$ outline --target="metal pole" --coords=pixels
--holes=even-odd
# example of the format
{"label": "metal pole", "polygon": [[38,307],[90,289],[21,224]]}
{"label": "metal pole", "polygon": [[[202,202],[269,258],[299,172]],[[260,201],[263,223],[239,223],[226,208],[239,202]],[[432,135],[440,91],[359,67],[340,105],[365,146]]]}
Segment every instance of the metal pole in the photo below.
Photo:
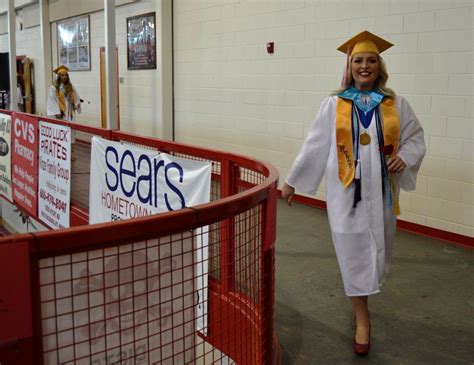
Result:
{"label": "metal pole", "polygon": [[117,79],[116,81],[117,73],[116,47],[115,10],[115,0],[104,0],[105,46],[106,74],[106,99],[107,121],[107,129],[118,129],[117,114],[118,101],[117,98]]}
{"label": "metal pole", "polygon": [[[38,76],[43,83],[44,97],[44,103],[45,105],[48,98],[49,90],[52,81],[51,77],[52,73],[52,59],[51,36],[51,27],[49,19],[49,5],[48,0],[40,0],[39,4],[40,10],[40,29],[42,50],[42,56],[43,66]],[[39,109],[37,103],[36,110],[42,110],[45,106]],[[46,114],[46,110],[44,110],[44,114]]]}
{"label": "metal pole", "polygon": [[10,109],[18,112],[17,87],[17,78],[16,55],[16,45],[15,26],[16,28],[15,20],[16,18],[14,6],[14,0],[8,0],[8,22],[9,56],[9,61],[10,83],[10,94],[9,92],[10,99]]}
{"label": "metal pole", "polygon": [[161,104],[162,108],[161,112],[162,130],[162,135],[159,137],[169,140],[174,140],[174,120],[173,91],[174,87],[173,72],[173,0],[160,0],[161,8],[161,32],[162,36],[161,43],[161,48],[157,52],[158,57],[161,57],[161,92],[162,97]]}

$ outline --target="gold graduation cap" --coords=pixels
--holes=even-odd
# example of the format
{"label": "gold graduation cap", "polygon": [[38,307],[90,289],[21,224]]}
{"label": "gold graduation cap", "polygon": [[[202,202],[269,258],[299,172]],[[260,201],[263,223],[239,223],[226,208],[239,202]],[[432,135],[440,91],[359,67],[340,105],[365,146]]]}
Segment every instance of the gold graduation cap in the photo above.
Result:
{"label": "gold graduation cap", "polygon": [[340,51],[351,56],[356,53],[365,52],[371,52],[379,54],[393,46],[393,44],[374,34],[368,31],[363,31],[345,42],[337,49]]}
{"label": "gold graduation cap", "polygon": [[68,67],[66,67],[65,65],[61,65],[59,66],[52,71],[57,74],[61,71],[69,72],[67,71],[69,71]]}

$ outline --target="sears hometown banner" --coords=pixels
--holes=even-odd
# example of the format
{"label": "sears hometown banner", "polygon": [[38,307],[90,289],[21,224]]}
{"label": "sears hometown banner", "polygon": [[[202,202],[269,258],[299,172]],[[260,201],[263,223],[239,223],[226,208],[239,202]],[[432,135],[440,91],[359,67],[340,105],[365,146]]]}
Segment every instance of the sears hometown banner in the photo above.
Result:
{"label": "sears hometown banner", "polygon": [[210,202],[211,163],[196,161],[179,158],[166,154],[134,146],[106,140],[98,137],[93,137],[92,142],[90,177],[89,223],[92,224],[140,217],[158,213],[172,211],[200,204]]}
{"label": "sears hometown banner", "polygon": [[11,170],[11,119],[10,115],[4,114],[0,114],[0,195],[3,196],[10,201],[13,201],[12,193]]}
{"label": "sears hometown banner", "polygon": [[[177,210],[196,205],[210,202],[211,163],[178,158],[167,154],[107,140],[97,137],[93,137],[92,142],[90,180],[89,224],[135,218],[158,213]],[[196,264],[194,265],[196,297],[195,311],[196,315],[196,329],[206,334],[207,322],[208,256],[208,228],[204,227],[195,230],[193,246],[196,251]]]}

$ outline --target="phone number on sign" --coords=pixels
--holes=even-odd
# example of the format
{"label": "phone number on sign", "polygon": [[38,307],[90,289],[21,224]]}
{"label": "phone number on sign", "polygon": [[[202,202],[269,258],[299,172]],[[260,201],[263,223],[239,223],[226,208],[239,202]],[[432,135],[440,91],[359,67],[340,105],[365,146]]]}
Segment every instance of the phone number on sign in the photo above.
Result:
{"label": "phone number on sign", "polygon": [[48,192],[43,189],[40,189],[40,199],[47,201],[47,202],[58,210],[64,212],[66,211],[67,203],[52,195]]}

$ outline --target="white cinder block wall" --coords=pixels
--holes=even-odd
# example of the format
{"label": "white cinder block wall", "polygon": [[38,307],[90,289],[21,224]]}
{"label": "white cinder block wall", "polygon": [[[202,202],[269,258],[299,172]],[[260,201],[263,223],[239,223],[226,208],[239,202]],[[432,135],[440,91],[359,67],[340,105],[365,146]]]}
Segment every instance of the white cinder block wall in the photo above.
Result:
{"label": "white cinder block wall", "polygon": [[[237,152],[268,161],[277,166],[283,182],[323,98],[339,86],[345,57],[336,50],[337,46],[352,35],[366,29],[389,39],[396,46],[384,53],[390,75],[389,85],[409,100],[425,129],[428,152],[421,170],[416,191],[402,194],[402,220],[473,237],[474,154],[473,144],[473,0],[335,0],[292,1],[268,0],[174,0],[175,61],[175,124],[177,141]],[[267,55],[265,45],[269,41],[275,42],[275,54]],[[316,197],[324,200],[324,185]]]}

